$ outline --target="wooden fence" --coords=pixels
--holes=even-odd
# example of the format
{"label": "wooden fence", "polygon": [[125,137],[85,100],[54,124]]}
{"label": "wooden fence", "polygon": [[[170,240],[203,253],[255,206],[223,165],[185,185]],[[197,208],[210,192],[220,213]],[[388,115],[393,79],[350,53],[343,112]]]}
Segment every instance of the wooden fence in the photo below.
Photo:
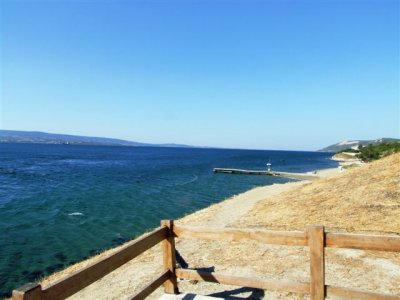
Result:
{"label": "wooden fence", "polygon": [[[357,299],[400,300],[400,296],[365,291],[328,285],[325,284],[325,247],[400,252],[400,236],[365,235],[325,232],[324,226],[309,226],[306,231],[263,231],[232,229],[206,228],[174,225],[172,220],[161,221],[161,227],[139,238],[124,245],[121,249],[114,253],[45,287],[38,284],[29,284],[13,291],[13,300],[53,300],[64,299],[74,294],[162,241],[164,271],[146,286],[130,298],[136,300],[145,298],[164,283],[165,293],[178,294],[177,278],[213,282],[252,288],[309,294],[311,298],[316,300],[324,299],[328,296],[335,296],[347,299]],[[268,244],[292,246],[308,246],[310,253],[310,282],[294,282],[278,280],[270,280],[232,276],[194,270],[176,268],[175,247],[175,238],[194,238],[198,239],[239,242],[246,240],[250,240]]]}

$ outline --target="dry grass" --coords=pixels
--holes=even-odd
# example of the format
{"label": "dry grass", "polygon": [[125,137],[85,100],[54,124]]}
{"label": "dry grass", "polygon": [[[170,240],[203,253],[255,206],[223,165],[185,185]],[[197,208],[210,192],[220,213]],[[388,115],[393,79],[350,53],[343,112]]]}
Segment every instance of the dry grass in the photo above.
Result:
{"label": "dry grass", "polygon": [[348,170],[344,173],[332,177],[320,179],[282,193],[274,197],[258,202],[252,210],[240,219],[238,226],[245,227],[258,227],[278,229],[303,229],[310,224],[324,224],[328,230],[335,231],[400,234],[400,154],[395,154],[361,167]]}
{"label": "dry grass", "polygon": [[[324,224],[328,231],[341,231],[350,232],[400,235],[400,154],[396,154],[374,162],[336,175],[310,182],[297,183],[278,193],[267,194],[248,211],[241,215],[238,219],[232,218],[224,225],[231,227],[287,230],[303,230],[310,224]],[[183,256],[190,258],[190,267],[213,266],[217,272],[263,278],[269,278],[307,282],[309,277],[308,266],[309,262],[308,249],[301,247],[287,247],[263,245],[252,243],[230,244],[206,241],[184,241],[180,245]],[[359,289],[400,295],[400,253],[343,249],[326,249],[326,279],[328,284]],[[225,204],[229,203],[231,207],[235,207],[234,201],[238,202],[243,199],[233,198],[202,212],[196,213],[184,219],[184,223],[195,223],[200,225],[201,221],[212,225],[211,218],[218,219]],[[204,284],[195,287],[186,284],[184,289],[204,294],[217,291],[215,285]],[[308,299],[301,295],[295,295],[266,292],[263,299]]]}
{"label": "dry grass", "polygon": [[338,153],[334,155],[333,159],[336,160],[340,160],[338,161],[342,160],[346,161],[347,160],[358,160],[353,153],[349,154],[350,153],[345,153],[341,152],[343,153]]}

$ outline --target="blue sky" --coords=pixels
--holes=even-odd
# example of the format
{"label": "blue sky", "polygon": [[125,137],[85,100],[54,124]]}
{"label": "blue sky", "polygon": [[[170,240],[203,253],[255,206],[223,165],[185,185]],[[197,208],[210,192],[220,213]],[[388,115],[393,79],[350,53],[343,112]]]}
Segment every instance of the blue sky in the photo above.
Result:
{"label": "blue sky", "polygon": [[93,1],[41,1],[1,0],[1,80],[0,125],[1,129],[34,130],[62,133],[120,138],[142,142],[159,143],[168,142],[236,148],[312,150],[343,140],[399,137],[399,1],[370,1],[190,1]]}

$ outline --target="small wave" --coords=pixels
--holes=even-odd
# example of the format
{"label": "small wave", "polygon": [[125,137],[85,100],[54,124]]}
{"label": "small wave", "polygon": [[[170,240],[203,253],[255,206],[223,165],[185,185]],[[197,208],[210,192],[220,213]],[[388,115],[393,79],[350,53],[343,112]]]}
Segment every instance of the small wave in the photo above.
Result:
{"label": "small wave", "polygon": [[80,212],[72,212],[74,213],[70,213],[67,215],[72,216],[84,216],[84,214]]}
{"label": "small wave", "polygon": [[69,158],[67,159],[61,159],[60,158],[59,163],[63,164],[76,165],[94,165],[103,164],[107,164],[107,161],[100,160],[86,159],[73,158]]}
{"label": "small wave", "polygon": [[188,184],[193,182],[197,180],[198,180],[198,176],[194,174],[193,178],[189,180],[182,183],[179,183],[175,184],[180,186]]}

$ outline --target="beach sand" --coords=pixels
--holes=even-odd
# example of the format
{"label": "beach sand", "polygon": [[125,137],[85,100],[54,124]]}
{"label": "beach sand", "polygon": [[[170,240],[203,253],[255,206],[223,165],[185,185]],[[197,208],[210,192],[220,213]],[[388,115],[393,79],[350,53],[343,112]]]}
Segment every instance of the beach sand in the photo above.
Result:
{"label": "beach sand", "polygon": [[[399,177],[385,184],[377,182],[377,186],[383,188],[378,193],[386,192],[385,202],[377,203],[379,212],[370,214],[369,223],[365,218],[371,210],[367,205],[373,205],[363,195],[361,190],[372,183],[361,183],[360,174],[371,172],[371,166],[367,165],[341,173],[336,169],[325,170],[317,173],[322,177],[314,181],[300,181],[255,188],[175,221],[179,224],[220,227],[238,227],[243,228],[304,230],[307,224],[327,224],[330,231],[375,232],[389,234],[399,234],[399,221],[393,223],[393,218],[400,213],[400,196],[394,192],[399,186]],[[176,239],[176,248],[189,268],[202,268],[224,274],[305,282],[309,282],[309,259],[307,247],[294,247],[266,245],[253,242],[234,243],[183,239]],[[326,249],[326,280],[327,284],[400,295],[400,254],[346,249]],[[160,244],[74,295],[69,299],[126,299],[162,272],[162,257]],[[309,299],[306,295],[249,289],[212,283],[179,281],[180,291],[222,297],[250,297],[254,299]],[[42,282],[44,286],[118,249],[114,248],[88,260],[81,262],[47,278]],[[386,163],[383,174],[377,174],[375,180],[385,179],[384,172],[389,172],[389,166],[400,159],[399,155]],[[347,211],[357,206],[365,209],[360,212],[363,221],[357,223],[357,211]],[[163,293],[162,286],[152,294],[148,299],[158,299]],[[353,190],[361,199],[349,204],[348,198]],[[349,191],[341,192],[347,186]]]}

